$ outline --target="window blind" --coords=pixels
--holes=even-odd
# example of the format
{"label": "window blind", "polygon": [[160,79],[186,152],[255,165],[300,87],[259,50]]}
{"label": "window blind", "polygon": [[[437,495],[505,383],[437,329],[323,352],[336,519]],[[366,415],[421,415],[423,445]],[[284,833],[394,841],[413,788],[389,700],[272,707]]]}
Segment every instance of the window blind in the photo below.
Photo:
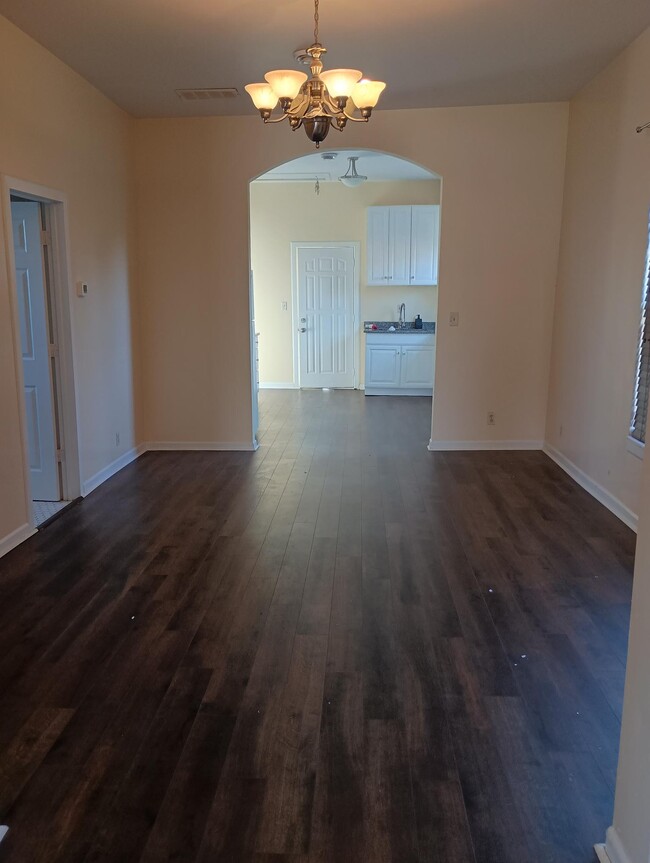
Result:
{"label": "window blind", "polygon": [[649,314],[650,272],[650,229],[642,295],[641,314],[641,319],[637,357],[637,364],[630,436],[643,444],[646,440],[646,430],[648,419],[648,405],[650,397],[650,324],[648,318]]}

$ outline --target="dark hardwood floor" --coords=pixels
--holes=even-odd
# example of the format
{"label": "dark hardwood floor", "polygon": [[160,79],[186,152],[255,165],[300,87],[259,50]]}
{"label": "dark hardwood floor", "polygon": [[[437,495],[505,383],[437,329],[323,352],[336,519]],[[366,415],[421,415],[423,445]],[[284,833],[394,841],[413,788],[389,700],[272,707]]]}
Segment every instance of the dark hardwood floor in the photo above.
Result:
{"label": "dark hardwood floor", "polygon": [[148,453],[0,562],[0,822],[11,827],[0,847],[0,863],[158,863],[164,861],[287,863],[584,863],[611,821],[635,536],[540,452],[428,453],[430,399],[367,398],[352,392],[266,392],[261,397],[261,449],[256,453]]}

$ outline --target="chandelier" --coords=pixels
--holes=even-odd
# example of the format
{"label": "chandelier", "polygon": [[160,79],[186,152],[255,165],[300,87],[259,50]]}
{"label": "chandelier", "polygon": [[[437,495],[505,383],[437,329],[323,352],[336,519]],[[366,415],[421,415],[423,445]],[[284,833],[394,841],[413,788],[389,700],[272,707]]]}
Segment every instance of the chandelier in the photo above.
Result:
{"label": "chandelier", "polygon": [[[275,70],[265,74],[266,83],[252,83],[245,87],[265,124],[281,122],[288,118],[290,127],[294,131],[302,126],[310,140],[318,147],[328,134],[331,126],[342,132],[348,121],[367,123],[386,84],[382,82],[363,79],[361,71],[353,69],[338,69],[323,71],[322,55],[326,53],[326,48],[319,41],[319,0],[314,1],[314,42],[305,52],[310,58],[311,78],[302,72],[293,70]],[[283,114],[273,117],[272,113],[279,101]],[[354,116],[356,110],[361,116]]]}

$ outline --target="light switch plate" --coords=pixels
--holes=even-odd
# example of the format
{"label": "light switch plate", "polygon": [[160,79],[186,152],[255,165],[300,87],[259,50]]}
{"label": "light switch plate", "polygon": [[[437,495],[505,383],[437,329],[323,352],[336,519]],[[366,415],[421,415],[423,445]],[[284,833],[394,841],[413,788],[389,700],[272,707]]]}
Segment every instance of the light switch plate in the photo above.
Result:
{"label": "light switch plate", "polygon": [[77,284],[77,295],[80,297],[84,297],[88,295],[88,283],[80,281]]}

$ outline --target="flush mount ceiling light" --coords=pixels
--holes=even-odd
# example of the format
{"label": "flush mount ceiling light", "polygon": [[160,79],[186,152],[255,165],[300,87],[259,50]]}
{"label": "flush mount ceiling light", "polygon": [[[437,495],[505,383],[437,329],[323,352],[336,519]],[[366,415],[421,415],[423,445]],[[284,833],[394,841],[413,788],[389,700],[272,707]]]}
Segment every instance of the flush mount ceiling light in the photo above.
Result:
{"label": "flush mount ceiling light", "polygon": [[349,164],[346,172],[343,176],[339,177],[340,182],[346,186],[351,188],[359,186],[368,179],[367,176],[359,175],[356,169],[356,163],[359,157],[357,156],[348,157]]}
{"label": "flush mount ceiling light", "polygon": [[[311,78],[302,72],[291,70],[275,70],[265,74],[266,83],[249,84],[245,87],[265,123],[278,123],[288,118],[292,131],[303,127],[309,139],[315,143],[317,148],[326,137],[331,126],[342,132],[348,121],[367,123],[386,83],[362,79],[362,71],[351,69],[337,69],[324,72],[321,57],[327,50],[319,41],[319,0],[314,1],[314,43],[305,51],[310,58]],[[279,101],[283,114],[273,118],[272,111]],[[361,116],[353,116],[356,109]]]}

